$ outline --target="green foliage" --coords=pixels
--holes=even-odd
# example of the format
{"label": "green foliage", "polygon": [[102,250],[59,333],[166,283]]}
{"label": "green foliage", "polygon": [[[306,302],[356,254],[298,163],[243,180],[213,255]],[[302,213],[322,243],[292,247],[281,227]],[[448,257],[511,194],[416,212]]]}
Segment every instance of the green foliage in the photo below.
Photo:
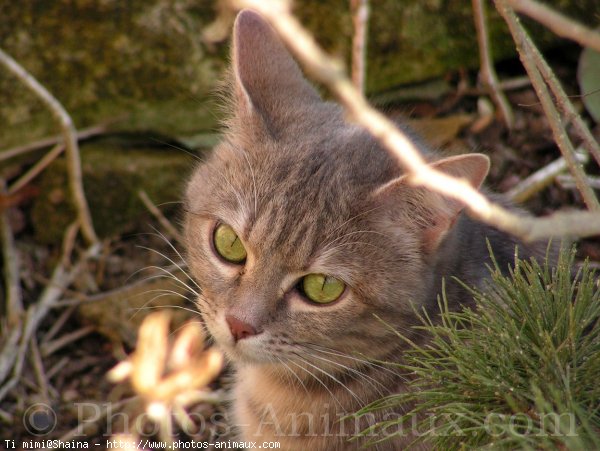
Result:
{"label": "green foliage", "polygon": [[424,324],[418,328],[432,336],[427,345],[418,345],[403,337],[411,345],[402,368],[414,377],[413,392],[391,396],[363,409],[362,414],[378,409],[392,408],[407,403],[414,406],[406,416],[374,426],[380,430],[389,429],[417,418],[418,439],[433,443],[435,449],[566,449],[579,450],[600,449],[600,296],[599,281],[586,262],[572,278],[574,252],[564,251],[555,270],[535,262],[519,261],[507,277],[503,275],[498,267],[493,268],[493,282],[486,291],[472,290],[477,307],[460,312],[451,312],[445,301],[441,302],[441,315],[435,321],[425,313],[421,318]]}

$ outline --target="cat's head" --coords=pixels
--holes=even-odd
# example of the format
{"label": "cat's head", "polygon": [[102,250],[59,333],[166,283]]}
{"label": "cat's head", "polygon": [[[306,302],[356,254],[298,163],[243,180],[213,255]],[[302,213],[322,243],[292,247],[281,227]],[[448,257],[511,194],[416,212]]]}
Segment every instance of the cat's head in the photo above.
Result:
{"label": "cat's head", "polygon": [[[384,357],[398,342],[381,320],[404,331],[413,321],[411,302],[422,304],[431,293],[430,267],[436,258],[436,251],[464,206],[433,193],[410,185],[393,159],[362,128],[346,121],[340,106],[324,101],[308,82],[269,24],[253,11],[243,11],[237,18],[233,34],[231,115],[223,139],[205,163],[198,167],[187,187],[185,232],[189,267],[203,290],[198,305],[208,329],[219,345],[237,362],[272,363],[306,359],[318,347],[326,360],[335,360],[338,353]],[[488,159],[480,155],[466,155],[432,162],[439,169],[466,179],[474,186],[480,185],[488,171]]]}

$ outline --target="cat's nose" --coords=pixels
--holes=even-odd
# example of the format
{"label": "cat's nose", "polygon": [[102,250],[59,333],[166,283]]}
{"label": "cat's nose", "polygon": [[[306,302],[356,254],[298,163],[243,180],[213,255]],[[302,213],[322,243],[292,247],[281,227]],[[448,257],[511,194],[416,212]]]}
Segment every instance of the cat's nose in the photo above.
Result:
{"label": "cat's nose", "polygon": [[225,318],[233,337],[235,342],[258,334],[257,330],[251,325],[231,315],[226,315]]}

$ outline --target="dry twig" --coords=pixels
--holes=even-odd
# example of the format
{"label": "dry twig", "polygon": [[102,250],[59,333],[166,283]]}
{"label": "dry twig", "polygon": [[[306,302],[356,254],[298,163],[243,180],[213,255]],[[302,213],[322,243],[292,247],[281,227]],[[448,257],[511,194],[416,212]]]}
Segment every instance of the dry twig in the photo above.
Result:
{"label": "dry twig", "polygon": [[[19,267],[20,263],[19,255],[16,248],[14,238],[9,219],[9,209],[4,210],[0,210],[0,225],[2,240],[2,250],[4,266],[6,293],[6,312],[9,326],[18,324],[21,320],[23,311],[22,294],[20,283]],[[5,189],[5,184],[4,180],[0,180],[0,189],[3,193]]]}
{"label": "dry twig", "polygon": [[156,218],[167,233],[179,243],[183,244],[184,242],[183,237],[179,231],[173,225],[162,213],[151,200],[145,191],[142,190],[138,192],[138,195],[146,207],[150,212]]}
{"label": "dry twig", "polygon": [[558,112],[549,93],[548,88],[534,60],[534,54],[539,53],[525,30],[521,25],[516,15],[505,0],[495,0],[497,9],[507,23],[516,45],[521,61],[527,72],[551,127],[554,138],[573,175],[585,203],[590,210],[600,211],[600,205],[592,188],[585,183],[586,175],[576,157],[574,148],[567,135]]}
{"label": "dry twig", "polygon": [[[565,174],[557,176],[557,181],[560,185],[562,187],[567,189],[571,189],[576,188],[575,182],[572,176]],[[592,188],[600,190],[600,177],[596,177],[588,176],[586,181]]]}
{"label": "dry twig", "polygon": [[[569,167],[564,157],[560,157],[532,174],[526,178],[506,193],[509,198],[516,202],[524,202],[532,196],[543,189],[550,184],[563,172]],[[586,163],[589,159],[587,154],[577,153],[576,157],[579,162]]]}
{"label": "dry twig", "polygon": [[491,53],[485,8],[485,3],[481,0],[472,0],[479,49],[480,61],[480,80],[491,96],[497,106],[508,129],[512,129],[514,122],[514,116],[510,105],[500,87],[498,79],[493,64]]}
{"label": "dry twig", "polygon": [[80,158],[76,131],[71,117],[57,99],[27,71],[0,48],[0,63],[4,66],[37,96],[49,109],[59,124],[62,132],[67,155],[67,164],[70,189],[83,235],[90,244],[96,243],[98,239],[94,229],[89,209],[83,188]]}
{"label": "dry twig", "polygon": [[352,80],[357,89],[364,94],[365,91],[366,65],[367,41],[368,31],[369,9],[368,0],[350,0],[353,19],[354,32],[352,46]]}
{"label": "dry twig", "polygon": [[[12,377],[0,390],[0,399],[1,401],[20,379],[24,360],[30,341],[40,324],[54,304],[61,296],[65,288],[70,284],[86,265],[89,259],[98,254],[99,245],[93,245],[84,252],[76,265],[70,267],[66,264],[67,256],[63,254],[63,260],[55,269],[49,283],[45,288],[38,301],[28,307],[23,325],[14,327],[11,333],[11,340],[13,334],[17,335],[18,346],[12,342],[6,342],[0,353],[0,384],[2,384],[12,369]],[[15,353],[15,346],[19,347]],[[70,247],[66,244],[65,248]]]}
{"label": "dry twig", "polygon": [[[31,143],[3,150],[0,151],[0,161],[6,160],[45,148],[54,146],[63,142],[63,135],[58,135],[38,140]],[[77,140],[79,141],[105,133],[107,129],[105,125],[100,125],[92,127],[77,132]]]}
{"label": "dry twig", "polygon": [[532,44],[529,48],[532,59],[537,67],[552,93],[558,106],[565,116],[564,121],[565,127],[568,122],[572,122],[576,132],[583,141],[583,145],[592,155],[600,166],[600,145],[595,139],[586,124],[578,113],[552,70],[537,47]]}
{"label": "dry twig", "polygon": [[534,218],[527,216],[520,216],[491,202],[482,194],[472,187],[464,180],[455,178],[431,168],[408,137],[383,115],[371,107],[346,76],[341,65],[320,49],[311,36],[290,13],[288,2],[259,0],[232,0],[235,7],[254,9],[263,15],[272,25],[292,52],[314,78],[328,87],[351,115],[353,119],[371,133],[397,160],[409,177],[410,182],[427,188],[458,200],[466,204],[471,214],[478,219],[529,241],[555,236],[587,236],[600,234],[600,215],[594,212],[582,211],[563,213],[559,212],[544,218]]}
{"label": "dry twig", "polygon": [[53,161],[65,150],[64,145],[60,143],[54,146],[50,151],[16,181],[9,187],[8,192],[9,195],[16,192],[25,186],[38,175]]}
{"label": "dry twig", "polygon": [[507,0],[515,11],[522,13],[541,23],[558,35],[576,42],[583,46],[593,48],[600,53],[600,34],[591,29],[560,14],[549,7],[534,0]]}

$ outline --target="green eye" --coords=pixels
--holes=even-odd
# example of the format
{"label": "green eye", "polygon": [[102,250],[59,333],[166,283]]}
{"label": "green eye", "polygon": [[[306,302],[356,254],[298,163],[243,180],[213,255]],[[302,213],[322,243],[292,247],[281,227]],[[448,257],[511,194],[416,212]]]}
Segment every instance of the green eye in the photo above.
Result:
{"label": "green eye", "polygon": [[341,296],[345,289],[345,284],[341,281],[333,277],[322,274],[308,274],[302,280],[302,286],[304,293],[311,301],[323,304],[330,303],[336,300]]}
{"label": "green eye", "polygon": [[240,263],[244,262],[247,256],[246,250],[238,236],[231,226],[224,224],[220,224],[215,228],[213,239],[215,249],[220,256],[229,262],[234,263]]}

